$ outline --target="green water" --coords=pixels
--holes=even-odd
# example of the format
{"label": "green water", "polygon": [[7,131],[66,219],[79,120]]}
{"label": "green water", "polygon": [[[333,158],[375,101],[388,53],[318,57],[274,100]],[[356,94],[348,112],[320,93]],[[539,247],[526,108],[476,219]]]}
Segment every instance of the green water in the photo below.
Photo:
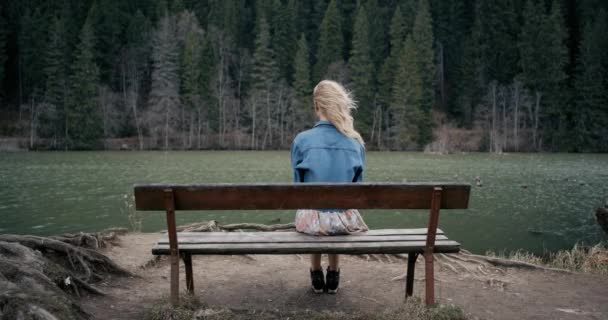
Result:
{"label": "green water", "polygon": [[[440,227],[470,250],[478,252],[523,249],[539,253],[570,247],[577,242],[596,242],[605,238],[593,219],[592,211],[608,197],[608,155],[584,154],[509,154],[505,155],[471,154],[441,156],[418,153],[396,153],[368,152],[365,181],[433,181],[464,182],[473,184],[469,210],[443,210],[440,217]],[[212,152],[126,152],[0,153],[0,232],[45,235],[78,231],[95,231],[114,226],[129,226],[124,196],[132,193],[132,184],[139,183],[287,182],[291,179],[288,152]],[[293,211],[216,211],[212,212],[178,212],[178,223],[215,219],[222,223],[241,222],[267,223],[292,221]],[[428,214],[418,211],[366,211],[362,212],[371,228],[425,226]],[[143,231],[155,231],[164,228],[164,213],[143,212]],[[484,185],[477,187],[474,181],[477,175]]]}

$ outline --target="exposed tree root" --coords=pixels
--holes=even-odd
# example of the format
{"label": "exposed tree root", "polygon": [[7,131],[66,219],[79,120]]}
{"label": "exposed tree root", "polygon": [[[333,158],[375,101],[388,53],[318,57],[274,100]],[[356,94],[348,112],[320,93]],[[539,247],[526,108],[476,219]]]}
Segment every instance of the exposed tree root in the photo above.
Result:
{"label": "exposed tree root", "polygon": [[537,270],[557,272],[566,273],[571,273],[571,271],[563,269],[547,267],[542,266],[525,262],[494,257],[485,256],[472,254],[464,254],[465,256],[474,258],[480,260],[484,261],[492,265],[497,267],[514,268],[526,269],[531,270]]}
{"label": "exposed tree root", "polygon": [[116,238],[116,233],[70,234],[47,238],[43,237],[5,234],[0,236],[0,319],[40,319],[44,320],[57,319],[86,319],[90,317],[79,307],[76,298],[85,293],[101,295],[104,293],[91,284],[104,278],[109,274],[130,275],[130,273],[117,265],[107,257],[92,249]]}
{"label": "exposed tree root", "polygon": [[48,238],[68,243],[74,246],[94,249],[103,248],[112,245],[116,245],[118,240],[118,236],[126,234],[129,231],[125,228],[111,228],[100,232],[92,233],[84,233],[82,232],[74,234],[69,233],[57,236],[51,236]]}

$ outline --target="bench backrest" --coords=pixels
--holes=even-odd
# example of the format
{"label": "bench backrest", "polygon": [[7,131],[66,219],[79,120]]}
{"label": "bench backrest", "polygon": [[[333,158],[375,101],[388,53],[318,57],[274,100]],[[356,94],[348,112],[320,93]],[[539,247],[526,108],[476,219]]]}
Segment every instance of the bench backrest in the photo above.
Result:
{"label": "bench backrest", "polygon": [[434,192],[440,192],[440,204],[437,209],[467,209],[471,185],[452,183],[328,183],[321,184],[309,183],[299,184],[220,184],[176,185],[156,184],[136,185],[134,189],[136,210],[167,210],[167,194],[172,194],[173,210],[241,210],[274,209],[303,209],[326,208],[347,209],[351,208],[364,209],[430,209]]}

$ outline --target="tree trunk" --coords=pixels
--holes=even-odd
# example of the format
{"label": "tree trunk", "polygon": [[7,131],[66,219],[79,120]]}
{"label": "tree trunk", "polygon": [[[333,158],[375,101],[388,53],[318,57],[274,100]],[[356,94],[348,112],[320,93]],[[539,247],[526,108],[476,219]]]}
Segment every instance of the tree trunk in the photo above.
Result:
{"label": "tree trunk", "polygon": [[201,148],[201,107],[199,106],[197,118],[197,149],[200,150]]}
{"label": "tree trunk", "polygon": [[37,128],[37,108],[34,97],[33,96],[31,100],[30,115],[30,141],[29,146],[30,144],[30,150],[34,150],[34,144]]}
{"label": "tree trunk", "polygon": [[507,148],[507,118],[506,114],[507,98],[507,92],[508,88],[505,88],[505,89],[502,96],[503,96],[502,103],[502,151],[506,150]]}
{"label": "tree trunk", "polygon": [[536,151],[538,151],[540,147],[539,145],[538,136],[538,125],[539,119],[540,105],[542,94],[540,91],[536,91],[535,107],[534,112],[534,117],[533,138],[533,144]]}
{"label": "tree trunk", "polygon": [[164,149],[165,151],[168,150],[169,139],[168,135],[169,125],[169,108],[170,107],[166,106],[165,126]]}
{"label": "tree trunk", "polygon": [[519,151],[519,140],[518,136],[519,118],[519,99],[520,101],[519,92],[519,84],[516,83],[514,87],[514,98],[513,96],[514,104],[513,134],[514,144],[514,149],[516,152]]}
{"label": "tree trunk", "polygon": [[496,98],[496,94],[497,86],[495,82],[494,81],[491,85],[492,99],[492,104],[491,123],[490,144],[490,152],[496,152]]}
{"label": "tree trunk", "polygon": [[251,145],[251,149],[254,150],[256,149],[256,104],[256,100],[255,97],[252,103],[252,128]]}
{"label": "tree trunk", "polygon": [[445,57],[443,44],[439,42],[438,45],[438,53],[439,57],[438,66],[438,72],[440,88],[441,106],[443,111],[447,113],[447,94],[446,90],[445,71]]}

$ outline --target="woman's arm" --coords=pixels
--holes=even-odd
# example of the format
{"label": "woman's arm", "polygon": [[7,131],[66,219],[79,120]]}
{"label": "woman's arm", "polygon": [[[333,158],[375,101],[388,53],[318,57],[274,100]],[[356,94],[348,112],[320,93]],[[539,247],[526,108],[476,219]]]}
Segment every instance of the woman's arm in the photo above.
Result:
{"label": "woman's arm", "polygon": [[302,156],[299,150],[295,139],[291,147],[291,166],[293,174],[293,181],[297,183],[302,182],[302,178],[298,169],[297,170],[297,166],[302,160]]}

